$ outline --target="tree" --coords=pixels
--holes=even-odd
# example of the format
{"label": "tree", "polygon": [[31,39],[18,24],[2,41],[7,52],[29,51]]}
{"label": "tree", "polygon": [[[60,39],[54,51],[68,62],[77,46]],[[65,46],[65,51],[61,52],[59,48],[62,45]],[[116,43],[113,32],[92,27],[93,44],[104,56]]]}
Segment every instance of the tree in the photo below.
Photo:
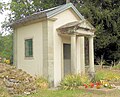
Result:
{"label": "tree", "polygon": [[[96,34],[95,41],[95,58],[102,58],[106,60],[113,60],[115,61],[120,60],[120,16],[120,9],[119,4],[120,6],[120,1],[118,0],[71,0],[71,1],[88,21],[96,28],[96,31],[95,36]],[[12,22],[18,19],[23,18],[32,14],[48,8],[54,7],[58,5],[65,4],[66,2],[66,0],[12,0],[11,4],[10,5],[11,14],[9,16],[9,22]],[[8,24],[7,22],[5,25]]]}
{"label": "tree", "polygon": [[0,2],[0,12],[1,14],[4,10],[4,3]]}
{"label": "tree", "polygon": [[120,6],[120,1],[118,0],[84,0],[83,4],[77,4],[77,7],[79,10],[87,19],[89,21],[93,24],[96,29],[97,30],[95,34],[96,34],[95,41],[95,53],[96,57],[102,58],[100,57],[102,56],[107,60],[120,60],[120,43],[119,45],[120,37],[120,9],[119,4]]}
{"label": "tree", "polygon": [[[9,15],[11,16],[10,20],[13,21],[17,19],[23,18],[32,14],[36,12],[38,12],[45,9],[51,8],[56,6],[61,5],[66,3],[66,0],[12,0],[11,4],[9,5],[11,6],[10,9],[12,13]],[[74,5],[81,2],[81,0],[71,0],[71,1]]]}
{"label": "tree", "polygon": [[[11,33],[8,35],[3,35],[3,31],[0,31],[0,57],[4,57],[8,59],[11,59],[12,55],[12,42],[13,44],[12,40],[13,41],[12,37],[12,33]],[[4,2],[0,2],[0,14],[3,14],[5,10],[8,10],[8,4],[7,4]],[[5,26],[7,26],[6,28],[7,28],[6,30],[8,31],[8,28],[7,24],[9,22],[4,22],[2,26],[2,28]]]}
{"label": "tree", "polygon": [[13,53],[12,48],[13,50],[12,45],[13,42],[12,35],[13,37],[12,32],[11,34],[4,36],[3,37],[1,33],[0,36],[0,56],[3,57],[8,58],[6,59],[11,59]]}
{"label": "tree", "polygon": [[9,15],[11,16],[10,21],[13,21],[17,19],[23,18],[32,14],[36,12],[42,11],[42,10],[57,6],[58,5],[64,4],[65,2],[65,0],[12,0],[11,4],[10,5],[10,9],[12,13]]}

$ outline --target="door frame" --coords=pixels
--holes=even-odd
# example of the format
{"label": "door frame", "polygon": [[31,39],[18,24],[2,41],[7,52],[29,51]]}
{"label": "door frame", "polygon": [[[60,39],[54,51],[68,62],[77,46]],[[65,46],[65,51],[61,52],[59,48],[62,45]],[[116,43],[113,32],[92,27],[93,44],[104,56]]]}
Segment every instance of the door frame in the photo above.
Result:
{"label": "door frame", "polygon": [[61,81],[64,77],[64,61],[63,48],[63,44],[71,44],[71,37],[67,35],[65,36],[66,35],[62,36],[61,37]]}

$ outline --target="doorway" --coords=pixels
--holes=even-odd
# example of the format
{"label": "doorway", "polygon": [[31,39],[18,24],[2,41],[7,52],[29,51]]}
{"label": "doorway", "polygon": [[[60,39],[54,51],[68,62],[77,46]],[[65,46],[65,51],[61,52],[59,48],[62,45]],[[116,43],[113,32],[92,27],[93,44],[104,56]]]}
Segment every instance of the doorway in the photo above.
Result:
{"label": "doorway", "polygon": [[63,44],[63,52],[64,66],[64,76],[65,76],[69,74],[71,74],[71,45],[69,44]]}

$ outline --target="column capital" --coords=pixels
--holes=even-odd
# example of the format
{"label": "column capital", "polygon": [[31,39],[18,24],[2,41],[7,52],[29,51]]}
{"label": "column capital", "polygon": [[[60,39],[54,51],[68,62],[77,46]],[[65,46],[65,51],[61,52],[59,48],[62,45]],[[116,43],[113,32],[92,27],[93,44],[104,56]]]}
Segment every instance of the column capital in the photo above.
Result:
{"label": "column capital", "polygon": [[76,34],[71,34],[73,35],[69,35],[72,37],[76,37]]}
{"label": "column capital", "polygon": [[92,36],[86,36],[89,38],[93,38],[97,36],[95,35],[90,35]]}

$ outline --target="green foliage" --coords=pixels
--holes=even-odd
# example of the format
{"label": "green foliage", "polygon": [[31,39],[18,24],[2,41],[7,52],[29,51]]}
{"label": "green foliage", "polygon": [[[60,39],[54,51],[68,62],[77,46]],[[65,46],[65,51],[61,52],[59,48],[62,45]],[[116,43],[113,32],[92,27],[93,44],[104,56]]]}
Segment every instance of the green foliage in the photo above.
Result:
{"label": "green foliage", "polygon": [[0,12],[1,14],[3,10],[2,9],[2,3],[0,1]]}
{"label": "green foliage", "polygon": [[67,90],[72,90],[76,89],[80,86],[84,84],[88,84],[90,82],[87,76],[83,75],[85,76],[75,75],[68,75],[61,81],[60,86],[61,88]]}
{"label": "green foliage", "polygon": [[47,79],[46,81],[46,79],[42,77],[38,77],[37,79],[36,77],[36,82],[35,82],[38,88],[43,89],[47,89],[49,87],[49,83]]}
{"label": "green foliage", "polygon": [[95,77],[95,82],[99,82],[100,80],[104,80],[105,79],[105,75],[104,72],[98,71],[100,72],[96,72]]}
{"label": "green foliage", "polygon": [[[120,6],[120,0],[71,0],[71,1],[88,21],[93,24],[96,29],[95,36],[96,34],[95,41],[95,58],[100,58],[102,54],[103,58],[103,59],[108,60],[116,61],[120,60],[120,9],[119,4]],[[57,6],[65,3],[66,0],[12,0],[12,2],[7,6],[11,5],[9,10],[12,12],[9,15],[9,21],[4,23],[5,26],[7,31],[10,31],[10,29],[8,29],[8,24],[12,22],[21,18],[23,18],[32,14],[36,12],[38,12],[42,10]],[[2,6],[5,4],[1,3],[0,4],[0,8],[1,8],[0,12],[5,8],[7,8],[8,9],[9,7],[4,7],[8,5]]]}
{"label": "green foliage", "polygon": [[100,80],[104,80],[112,82],[120,82],[120,76],[119,72],[116,72],[108,70],[100,70],[96,72],[95,78],[95,82],[99,82]]}
{"label": "green foliage", "polygon": [[7,5],[3,2],[0,1],[0,14],[2,14],[6,8]]}
{"label": "green foliage", "polygon": [[9,15],[13,17],[9,19],[11,20],[9,21],[13,21],[18,19],[23,18],[32,14],[36,12],[42,11],[42,10],[57,6],[58,5],[65,3],[65,0],[59,0],[61,1],[57,0],[12,0],[11,4],[10,5],[10,9],[12,13]]}
{"label": "green foliage", "polygon": [[[23,18],[32,14],[36,12],[39,12],[45,9],[51,8],[57,6],[61,5],[66,3],[66,0],[12,0],[11,4],[10,5],[10,12],[11,10],[10,19],[8,20],[12,21],[22,18]],[[71,2],[75,4],[79,3],[81,1],[79,0],[72,0]]]}
{"label": "green foliage", "polygon": [[117,65],[113,67],[113,69],[120,70],[120,64],[117,64]]}
{"label": "green foliage", "polygon": [[77,7],[80,12],[84,15],[86,19],[92,23],[96,29],[97,30],[95,34],[96,34],[95,41],[95,56],[97,57],[101,57],[101,55],[104,55],[104,59],[107,60],[116,60],[114,61],[120,60],[120,29],[120,16],[119,18],[120,13],[120,9],[119,4],[120,6],[120,1],[118,0],[88,0],[84,0],[82,4],[77,4]]}
{"label": "green foliage", "polygon": [[11,59],[13,55],[13,49],[12,51],[13,47],[12,48],[13,44],[13,38],[12,40],[13,37],[12,32],[11,34],[4,36],[3,37],[1,33],[0,36],[0,56],[8,59]]}

